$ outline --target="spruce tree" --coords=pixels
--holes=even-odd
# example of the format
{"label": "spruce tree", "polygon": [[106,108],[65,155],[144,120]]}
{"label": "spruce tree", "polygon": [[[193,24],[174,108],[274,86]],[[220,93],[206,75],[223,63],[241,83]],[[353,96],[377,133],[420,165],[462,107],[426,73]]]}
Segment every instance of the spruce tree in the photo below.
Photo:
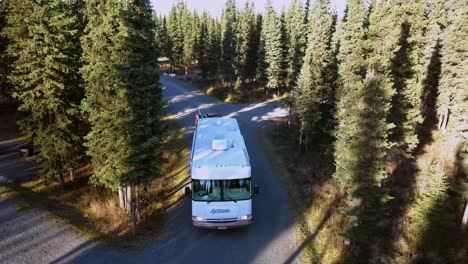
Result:
{"label": "spruce tree", "polygon": [[333,118],[330,112],[334,104],[334,79],[332,67],[336,67],[336,65],[331,65],[333,61],[334,52],[332,44],[332,40],[334,29],[334,19],[330,10],[330,0],[319,0],[314,2],[311,14],[310,21],[311,29],[306,53],[300,74],[298,78],[294,98],[294,103],[301,125],[301,135],[300,142],[304,137],[304,142],[306,146],[310,144],[315,135],[323,135],[326,130],[327,123],[333,123]]}
{"label": "spruce tree", "polygon": [[266,85],[267,89],[279,91],[279,89],[285,85],[284,73],[285,69],[282,67],[285,60],[284,55],[284,47],[282,41],[282,24],[274,9],[270,0],[267,0],[266,13],[263,19],[262,29],[263,33],[264,49],[267,81]]}
{"label": "spruce tree", "polygon": [[394,60],[393,75],[397,94],[393,97],[391,119],[395,126],[392,132],[391,139],[394,143],[402,147],[407,154],[411,154],[418,145],[420,140],[417,134],[418,127],[422,124],[423,120],[421,112],[422,82],[425,70],[423,61],[425,42],[424,34],[426,29],[425,10],[425,0],[413,0],[409,1],[401,1],[399,9],[401,21],[401,39],[399,52]]}
{"label": "spruce tree", "polygon": [[184,1],[180,0],[177,4],[173,5],[170,12],[168,16],[168,34],[172,45],[172,49],[170,53],[171,57],[169,57],[173,68],[181,66],[183,62],[184,39],[185,39],[183,24],[182,22],[184,15],[187,11],[186,5]]}
{"label": "spruce tree", "polygon": [[28,0],[7,0],[2,2],[3,7],[4,6],[6,14],[5,19],[5,24],[1,31],[1,35],[7,43],[3,59],[5,59],[8,64],[6,64],[8,75],[9,91],[4,94],[11,94],[17,89],[23,89],[21,81],[14,81],[19,79],[27,73],[22,73],[17,70],[13,71],[17,66],[18,60],[21,54],[26,48],[28,44],[29,36],[28,24],[29,20],[23,19],[31,17],[33,7],[32,6],[32,2]]}
{"label": "spruce tree", "polygon": [[28,34],[29,38],[26,44],[17,42],[16,47],[23,49],[15,63],[14,72],[11,79],[17,87],[15,96],[21,103],[19,110],[29,113],[20,123],[22,130],[32,132],[34,144],[41,146],[41,153],[35,158],[43,161],[41,171],[45,177],[59,179],[62,184],[64,174],[72,171],[80,162],[83,156],[82,137],[83,130],[79,104],[83,96],[78,73],[80,53],[77,17],[72,14],[70,6],[59,0],[45,0],[33,2],[31,15],[28,21]]}
{"label": "spruce tree", "polygon": [[209,67],[209,63],[208,59],[209,55],[209,43],[208,26],[209,20],[208,15],[205,11],[201,16],[200,27],[198,33],[197,41],[195,50],[199,68],[200,68],[201,74],[203,78],[207,78],[208,74]]}
{"label": "spruce tree", "polygon": [[425,45],[423,59],[423,63],[424,75],[421,84],[421,113],[424,121],[418,130],[418,134],[422,139],[426,139],[430,138],[430,132],[434,129],[437,124],[436,103],[439,83],[441,75],[442,37],[442,33],[447,25],[447,12],[445,4],[446,0],[433,0],[429,2],[427,30],[425,38]]}
{"label": "spruce tree", "polygon": [[288,42],[287,59],[286,59],[288,63],[286,72],[287,72],[286,86],[290,87],[294,87],[296,83],[297,76],[300,71],[303,60],[305,50],[306,42],[307,31],[304,22],[304,10],[302,6],[301,1],[297,0],[293,0],[289,9],[287,16],[287,30]]}
{"label": "spruce tree", "polygon": [[86,97],[82,107],[88,113],[92,131],[86,136],[88,153],[91,157],[95,172],[91,179],[92,183],[114,190],[123,186],[136,186],[147,183],[160,175],[159,168],[162,161],[160,150],[161,134],[160,120],[161,108],[161,90],[156,59],[157,52],[155,44],[150,4],[148,0],[138,0],[122,3],[111,0],[88,0],[86,4],[89,21],[83,43],[85,65],[82,70],[86,85]]}
{"label": "spruce tree", "polygon": [[[8,76],[11,70],[11,60],[7,54],[6,50],[9,44],[9,41],[7,37],[0,33],[0,101],[10,96],[11,91],[11,87],[8,81]],[[0,32],[3,32],[3,30],[6,26],[6,22],[7,22],[6,18],[8,10],[7,1],[0,1]]]}
{"label": "spruce tree", "polygon": [[207,57],[208,69],[208,74],[212,77],[216,77],[220,73],[221,57],[222,52],[221,41],[221,26],[219,22],[215,18],[211,18],[208,25],[208,46],[207,51],[208,59]]}
{"label": "spruce tree", "polygon": [[253,78],[255,73],[256,63],[256,53],[257,49],[256,44],[256,16],[255,16],[253,3],[250,1],[246,1],[245,8],[239,12],[238,16],[238,21],[236,33],[236,59],[235,63],[236,67],[236,75],[238,75],[242,83],[248,78]]}
{"label": "spruce tree", "polygon": [[462,1],[450,1],[446,3],[450,7],[449,16],[449,25],[445,31],[442,50],[442,65],[438,99],[437,101],[438,111],[442,119],[448,114],[449,124],[448,129],[451,135],[460,140],[466,140],[467,136],[466,132],[468,125],[467,111],[468,107],[468,80],[466,76],[468,61],[468,41],[467,43],[468,29],[465,24],[468,18],[468,5]]}
{"label": "spruce tree", "polygon": [[357,162],[357,158],[349,146],[349,142],[353,141],[356,132],[359,126],[357,118],[356,107],[356,94],[363,89],[366,70],[366,57],[365,40],[367,31],[364,27],[367,15],[367,10],[362,0],[350,0],[348,3],[348,16],[346,21],[343,25],[343,29],[339,54],[340,65],[339,66],[339,87],[337,91],[338,102],[336,115],[337,125],[335,133],[336,140],[335,145],[335,155],[336,171],[333,177],[344,186],[351,180],[350,172],[353,165]]}
{"label": "spruce tree", "polygon": [[223,10],[221,20],[222,46],[222,66],[223,80],[232,83],[234,81],[235,69],[236,43],[235,39],[237,23],[236,10],[235,0],[226,0],[224,9]]}
{"label": "spruce tree", "polygon": [[257,54],[256,80],[259,85],[264,87],[266,90],[267,76],[266,72],[267,64],[265,59],[266,57],[265,48],[265,37],[266,31],[264,28],[264,18],[259,14],[257,17],[257,22],[258,28],[260,32],[259,44]]}

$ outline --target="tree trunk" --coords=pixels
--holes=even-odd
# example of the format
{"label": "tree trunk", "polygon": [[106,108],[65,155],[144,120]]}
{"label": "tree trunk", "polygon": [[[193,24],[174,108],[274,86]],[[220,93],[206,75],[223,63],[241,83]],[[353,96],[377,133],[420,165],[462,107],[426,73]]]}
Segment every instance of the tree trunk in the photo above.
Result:
{"label": "tree trunk", "polygon": [[119,207],[122,209],[126,208],[125,207],[124,192],[123,193],[122,187],[118,187],[119,203]]}
{"label": "tree trunk", "polygon": [[444,135],[446,132],[447,125],[449,113],[448,107],[445,111],[444,116],[443,122],[442,125],[442,131]]}
{"label": "tree trunk", "polygon": [[74,174],[73,169],[69,169],[69,173],[70,179],[73,183],[75,179],[74,177]]}
{"label": "tree trunk", "polygon": [[131,207],[131,211],[132,223],[132,234],[134,238],[136,234],[136,213],[134,202]]}
{"label": "tree trunk", "polygon": [[136,207],[135,208],[137,221],[140,222],[141,220],[140,206],[139,199],[139,190],[138,186],[135,186],[135,203]]}
{"label": "tree trunk", "polygon": [[438,129],[439,130],[441,130],[444,117],[444,114],[440,114],[439,118]]}
{"label": "tree trunk", "polygon": [[462,230],[464,230],[465,229],[468,222],[468,201],[465,206],[465,208],[462,220]]}
{"label": "tree trunk", "polygon": [[131,188],[132,187],[128,186],[126,188],[126,209],[127,213],[130,213],[131,211],[132,199],[131,192]]}
{"label": "tree trunk", "polygon": [[302,120],[300,129],[299,142],[299,147],[301,147],[303,143],[302,141],[303,139],[303,131],[304,123]]}
{"label": "tree trunk", "polygon": [[65,186],[64,185],[64,178],[62,174],[61,173],[58,177],[60,184],[61,187]]}

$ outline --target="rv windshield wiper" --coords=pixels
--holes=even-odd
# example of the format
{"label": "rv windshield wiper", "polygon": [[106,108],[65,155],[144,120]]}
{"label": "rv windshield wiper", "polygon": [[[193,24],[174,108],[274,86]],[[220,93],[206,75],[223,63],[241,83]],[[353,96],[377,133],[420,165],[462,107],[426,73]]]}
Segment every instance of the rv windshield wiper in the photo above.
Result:
{"label": "rv windshield wiper", "polygon": [[228,201],[232,201],[236,203],[237,203],[237,200],[235,200],[226,194],[224,192],[224,196],[225,196],[229,199],[231,200],[225,200]]}
{"label": "rv windshield wiper", "polygon": [[208,204],[216,200],[217,197],[213,197],[213,198],[207,201]]}

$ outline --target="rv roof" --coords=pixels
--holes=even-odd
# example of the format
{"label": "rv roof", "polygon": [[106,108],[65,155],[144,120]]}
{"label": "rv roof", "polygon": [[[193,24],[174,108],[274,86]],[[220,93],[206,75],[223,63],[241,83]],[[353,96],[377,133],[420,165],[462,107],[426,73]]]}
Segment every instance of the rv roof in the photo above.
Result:
{"label": "rv roof", "polygon": [[[203,118],[199,120],[192,148],[192,168],[211,167],[230,167],[235,166],[250,167],[248,154],[245,145],[244,140],[242,136],[236,118],[216,117],[214,118]],[[214,150],[212,144],[223,140],[225,140],[227,144],[227,150]]]}

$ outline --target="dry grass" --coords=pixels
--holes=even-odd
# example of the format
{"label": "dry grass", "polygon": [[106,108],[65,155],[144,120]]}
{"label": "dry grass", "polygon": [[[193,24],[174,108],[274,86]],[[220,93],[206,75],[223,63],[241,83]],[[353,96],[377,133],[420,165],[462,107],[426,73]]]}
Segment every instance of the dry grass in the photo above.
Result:
{"label": "dry grass", "polygon": [[[268,133],[268,131],[274,131],[274,127],[264,127],[259,130],[257,138],[265,151],[272,166],[281,178],[288,194],[290,207],[293,213],[296,230],[296,235],[299,244],[302,248],[301,257],[301,263],[342,263],[344,257],[347,253],[344,239],[342,235],[347,225],[345,219],[340,211],[340,207],[342,199],[342,194],[335,184],[330,180],[323,180],[326,177],[321,174],[329,174],[329,172],[314,172],[313,165],[308,158],[298,159],[290,153],[297,153],[297,149],[288,141]],[[313,177],[318,177],[322,180],[319,182]],[[287,137],[291,138],[290,133]],[[284,164],[290,164],[286,167]]]}
{"label": "dry grass", "polygon": [[[25,183],[21,185],[7,184],[0,185],[0,198],[5,199],[14,195],[25,202],[18,207],[18,210],[25,210],[31,207],[43,208],[50,212],[51,218],[59,218],[89,238],[102,240],[116,246],[133,246],[135,241],[130,239],[131,229],[131,218],[119,207],[117,193],[107,189],[90,185],[87,178],[93,173],[93,169],[90,165],[81,167],[75,171],[75,178],[73,182],[67,175],[63,188],[56,182],[49,182],[39,178]],[[163,155],[167,161],[161,169],[163,177],[155,180],[149,185],[141,188],[141,220],[138,224],[137,234],[145,235],[159,232],[163,216],[167,207],[176,203],[183,197],[183,183],[188,175],[189,153],[184,136],[185,131],[177,125],[171,116],[164,116],[162,120],[166,134],[163,144]]]}
{"label": "dry grass", "polygon": [[223,102],[231,104],[243,103],[257,103],[267,101],[273,99],[280,99],[285,98],[290,96],[288,92],[281,93],[279,96],[275,93],[271,92],[268,94],[266,94],[264,88],[259,86],[257,83],[253,82],[245,83],[241,88],[241,92],[235,92],[232,85],[227,82],[223,82],[216,80],[205,80],[201,79],[203,80],[193,81],[188,83],[188,85],[192,86],[210,96],[214,97]]}

